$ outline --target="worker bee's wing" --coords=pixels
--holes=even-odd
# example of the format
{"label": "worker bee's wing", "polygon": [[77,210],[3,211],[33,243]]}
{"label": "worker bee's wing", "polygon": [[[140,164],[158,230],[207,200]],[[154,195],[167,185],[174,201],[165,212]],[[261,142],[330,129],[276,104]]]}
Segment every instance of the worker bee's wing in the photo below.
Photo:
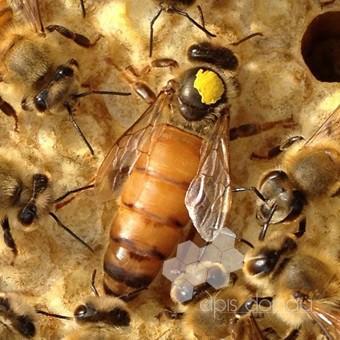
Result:
{"label": "worker bee's wing", "polygon": [[331,113],[323,123],[310,138],[306,141],[305,145],[309,145],[317,143],[321,141],[321,140],[328,139],[332,140],[335,142],[340,143],[340,104],[335,110],[335,111]]}
{"label": "worker bee's wing", "polygon": [[340,300],[321,299],[317,300],[307,299],[302,302],[302,306],[306,312],[319,326],[321,330],[328,339],[340,339]]}
{"label": "worker bee's wing", "polygon": [[229,112],[227,111],[217,120],[215,130],[210,139],[205,141],[202,148],[199,168],[197,174],[192,181],[187,191],[185,199],[185,204],[192,222],[202,238],[209,242],[213,240],[224,226],[226,218],[231,206],[231,191],[230,182],[229,153],[228,149],[229,143]]}
{"label": "worker bee's wing", "polygon": [[232,330],[232,338],[235,340],[246,340],[250,339],[255,340],[264,340],[265,338],[256,321],[252,313],[249,313],[247,316],[243,317],[239,320],[238,320],[236,325]]}
{"label": "worker bee's wing", "polygon": [[14,9],[14,11],[18,13],[21,12],[24,16],[25,20],[30,24],[31,24],[35,31],[38,32],[44,32],[44,28],[41,17],[41,5],[43,4],[38,1],[40,0],[11,0],[11,4]]}
{"label": "worker bee's wing", "polygon": [[95,183],[99,195],[104,199],[110,199],[116,197],[119,193],[122,184],[126,178],[130,173],[140,154],[148,154],[151,147],[157,137],[155,133],[155,128],[163,117],[162,113],[165,108],[169,106],[169,102],[172,95],[163,90],[159,95],[156,100],[141,116],[115,143],[105,158],[98,171]]}

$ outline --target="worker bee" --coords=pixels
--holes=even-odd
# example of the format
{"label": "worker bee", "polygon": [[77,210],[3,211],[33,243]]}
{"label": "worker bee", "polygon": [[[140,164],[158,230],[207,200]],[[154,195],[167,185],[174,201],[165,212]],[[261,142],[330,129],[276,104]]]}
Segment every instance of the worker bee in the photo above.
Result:
{"label": "worker bee", "polygon": [[[265,334],[260,328],[256,320],[263,316],[260,311],[263,306],[268,310],[271,301],[263,298],[258,301],[256,295],[256,289],[245,282],[243,277],[234,273],[232,282],[230,286],[216,290],[206,283],[196,287],[193,293],[193,298],[190,302],[182,303],[182,294],[185,294],[181,282],[180,277],[174,281],[174,285],[171,291],[171,298],[182,312],[175,312],[170,309],[166,310],[160,314],[173,319],[180,319],[182,329],[186,339],[221,339],[229,336],[233,339],[265,339]],[[207,263],[205,265],[208,271],[214,271],[221,266],[217,263]],[[255,299],[257,301],[256,308],[256,312],[251,310],[255,303]],[[243,304],[246,300],[247,304]]]}
{"label": "worker bee", "polygon": [[[73,41],[82,48],[89,48],[95,45],[99,38],[94,43],[83,35],[71,31],[65,27],[58,25],[49,25],[44,27],[41,19],[40,4],[38,0],[31,0],[27,1],[15,0],[13,4],[19,13],[24,13],[26,23],[8,26],[1,35],[5,38],[1,40],[0,47],[1,62],[0,67],[0,78],[2,82],[14,85],[17,93],[22,94],[21,109],[26,110],[34,110],[40,112],[56,112],[67,111],[72,123],[92,154],[95,154],[93,149],[75,120],[74,110],[80,98],[92,94],[106,94],[129,95],[125,93],[106,91],[81,91],[79,64],[75,58],[65,58],[65,49],[58,47],[50,32],[56,32]],[[17,113],[11,104],[0,98],[0,109],[6,114],[14,117],[17,125]],[[36,33],[29,25],[35,28]],[[60,63],[60,59],[65,61]]]}
{"label": "worker bee", "polygon": [[62,315],[41,311],[37,309],[27,302],[23,295],[11,292],[6,293],[2,292],[0,294],[0,316],[2,320],[1,323],[7,327],[12,335],[11,340],[14,333],[21,337],[19,338],[34,338],[39,333],[38,324],[38,319],[40,313],[46,316],[61,319],[68,319],[68,317]]}
{"label": "worker bee", "polygon": [[[95,184],[98,194],[107,200],[120,196],[118,210],[111,224],[110,243],[105,254],[104,265],[105,272],[104,281],[107,292],[120,295],[134,289],[149,285],[159,271],[164,260],[170,256],[181,239],[187,235],[187,227],[191,221],[205,241],[212,241],[223,227],[231,204],[231,194],[228,144],[230,139],[255,134],[262,131],[260,127],[249,124],[234,128],[229,133],[229,106],[227,95],[232,85],[215,66],[204,65],[187,69],[175,79],[170,80],[157,96],[155,101],[142,115],[116,142],[104,160],[98,171]],[[160,61],[164,66],[164,59]]]}
{"label": "worker bee", "polygon": [[[0,293],[0,317],[2,317],[6,326],[10,328],[12,332],[17,333],[26,338],[32,338],[38,334],[38,316],[43,316],[56,318],[64,320],[75,320],[80,327],[80,329],[67,336],[65,339],[82,339],[78,334],[86,333],[86,325],[105,325],[116,330],[117,327],[125,327],[129,326],[131,313],[125,303],[121,300],[117,298],[105,296],[106,297],[100,297],[94,283],[96,271],[94,271],[92,277],[92,288],[96,296],[89,296],[83,304],[77,306],[74,312],[74,317],[59,314],[51,313],[37,306],[33,306],[25,301],[24,296],[14,293]],[[91,338],[96,339],[93,336]]]}
{"label": "worker bee", "polygon": [[263,339],[262,333],[253,314],[249,313],[245,318],[236,319],[236,313],[242,302],[249,298],[251,292],[244,286],[234,286],[225,288],[212,294],[207,295],[207,297],[189,305],[183,315],[182,323],[183,333],[190,335],[188,338],[197,339],[209,338],[210,339],[220,339],[230,336],[234,339]]}
{"label": "worker bee", "polygon": [[189,15],[184,9],[193,5],[197,0],[156,0],[155,2],[159,5],[159,9],[155,16],[152,19],[150,23],[149,49],[149,57],[152,57],[153,47],[154,28],[154,24],[161,14],[163,12],[174,14],[178,14],[178,15],[186,17],[191,23],[210,37],[216,37],[216,35],[208,31],[205,27],[203,12],[200,6],[197,6],[200,14],[202,23],[200,24]]}
{"label": "worker bee", "polygon": [[[13,225],[25,231],[30,231],[37,227],[37,221],[47,215],[54,219],[56,223],[72,236],[93,252],[92,248],[59,220],[59,218],[51,211],[54,202],[59,202],[60,199],[54,200],[51,181],[46,174],[39,172],[31,172],[29,165],[20,163],[0,155],[0,209],[1,225],[6,246],[10,248],[15,259],[18,253],[16,244],[11,232],[11,228]],[[83,187],[70,191],[73,192],[81,191],[88,187]],[[67,193],[61,197],[67,197]]]}
{"label": "worker bee", "polygon": [[91,296],[87,297],[83,304],[77,306],[74,312],[74,319],[80,327],[75,331],[66,336],[64,340],[87,339],[112,339],[114,335],[114,339],[126,339],[126,333],[124,333],[124,329],[130,325],[131,319],[131,312],[124,301],[118,298],[110,296],[100,296],[95,285],[96,269],[92,275],[91,287],[95,296]]}
{"label": "worker bee", "polygon": [[320,250],[316,250],[300,240],[306,229],[306,220],[302,219],[299,224],[299,230],[294,233],[273,233],[266,239],[258,242],[254,249],[249,250],[245,256],[243,271],[246,279],[265,294],[273,297],[271,311],[290,326],[297,329],[313,321],[319,326],[322,333],[329,339],[338,339],[340,335],[340,276],[338,263],[329,257]]}
{"label": "worker bee", "polygon": [[264,334],[257,323],[255,314],[250,312],[243,316],[236,313],[241,307],[243,302],[248,299],[256,293],[249,290],[244,286],[237,286],[225,288],[193,304],[189,304],[187,309],[184,313],[182,323],[183,333],[190,336],[187,338],[200,339],[208,338],[211,339],[220,339],[229,336],[234,340],[248,339],[261,340],[265,339]]}
{"label": "worker bee", "polygon": [[314,200],[323,195],[333,197],[340,194],[340,153],[339,149],[340,133],[340,105],[327,118],[312,136],[306,140],[301,136],[294,136],[290,138],[280,146],[269,151],[267,159],[290,147],[284,154],[281,164],[281,170],[273,170],[269,172],[261,179],[259,187],[260,197],[257,201],[257,217],[263,225],[262,232],[259,239],[263,239],[269,224],[274,224],[294,219],[301,213],[307,200]]}
{"label": "worker bee", "polygon": [[36,313],[33,307],[28,304],[24,303],[21,297],[14,293],[0,293],[0,315],[3,320],[8,322],[10,329],[18,333],[23,337],[27,338],[31,338],[35,336],[37,332],[35,322],[36,324]]}
{"label": "worker bee", "polygon": [[110,296],[100,296],[97,289],[95,285],[96,270],[95,269],[92,275],[91,287],[93,292],[95,296],[88,297],[84,303],[80,305],[75,309],[74,314],[75,319],[79,324],[83,324],[97,322],[102,322],[107,324],[111,326],[129,326],[131,320],[130,315],[131,313],[125,303],[120,299]]}

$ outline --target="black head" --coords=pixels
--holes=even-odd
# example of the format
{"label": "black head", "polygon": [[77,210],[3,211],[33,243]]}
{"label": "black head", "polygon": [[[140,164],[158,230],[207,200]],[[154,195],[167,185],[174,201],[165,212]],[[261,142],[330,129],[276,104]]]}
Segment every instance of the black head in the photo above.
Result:
{"label": "black head", "polygon": [[32,224],[34,220],[37,216],[37,208],[35,204],[33,203],[28,203],[18,214],[18,219],[20,222],[22,224],[27,226]]}
{"label": "black head", "polygon": [[[75,59],[70,59],[66,64],[60,65],[57,67],[53,73],[52,78],[47,85],[47,86],[42,89],[33,99],[34,105],[36,109],[40,112],[44,112],[51,106],[52,106],[55,99],[56,94],[56,90],[52,90],[57,86],[59,86],[58,83],[66,79],[66,78],[70,78],[74,77],[74,70],[78,68],[78,63]],[[21,104],[25,106],[25,102]]]}
{"label": "black head", "polygon": [[34,104],[36,109],[40,112],[44,112],[47,110],[48,106],[48,89],[44,89],[38,93],[33,99]]}
{"label": "black head", "polygon": [[67,77],[73,77],[74,73],[74,70],[70,67],[66,65],[62,65],[58,66],[55,72],[53,80],[56,81],[58,81]]}
{"label": "black head", "polygon": [[223,80],[218,73],[211,69],[206,67],[196,67],[194,68],[190,68],[181,75],[179,81],[180,86],[178,92],[179,109],[184,118],[189,121],[196,121],[201,120],[208,114],[214,110],[217,106],[223,102],[226,102],[226,86]]}
{"label": "black head", "polygon": [[76,309],[74,313],[74,316],[78,322],[84,322],[91,321],[96,315],[97,314],[97,310],[88,305],[79,305]]}
{"label": "black head", "polygon": [[120,307],[116,307],[108,311],[101,311],[97,309],[91,304],[85,304],[77,307],[74,313],[74,316],[78,322],[82,323],[103,322],[112,326],[129,326],[130,322],[130,315],[128,311]]}
{"label": "black head", "polygon": [[27,315],[17,315],[11,308],[10,301],[11,300],[6,297],[0,297],[0,314],[1,314],[6,317],[11,321],[13,328],[14,328],[22,335],[28,338],[34,337],[36,333],[36,329],[33,320]]}
{"label": "black head", "polygon": [[287,257],[291,256],[297,248],[297,244],[294,238],[288,235],[283,238],[274,239],[272,243],[267,246],[259,247],[253,251],[246,257],[245,262],[246,271],[252,276],[258,275],[262,276],[266,276],[270,274],[278,268],[279,264]]}
{"label": "black head", "polygon": [[188,50],[188,60],[195,62],[204,62],[209,63],[223,69],[231,70],[235,70],[238,66],[238,60],[233,51],[227,48],[219,46],[216,46],[208,42],[202,42],[202,43],[191,45]]}
{"label": "black head", "polygon": [[127,310],[123,309],[119,307],[117,307],[108,312],[108,320],[111,320],[112,325],[121,326],[129,326],[131,319],[130,320],[130,315]]}
{"label": "black head", "polygon": [[2,297],[0,297],[0,314],[1,312],[3,313],[8,312],[10,309],[10,304],[8,298]]}
{"label": "black head", "polygon": [[270,221],[273,224],[285,221],[292,220],[300,214],[306,202],[304,196],[300,191],[296,190],[285,172],[275,170],[268,173],[262,180],[260,184],[260,191],[266,200],[267,204],[258,198],[257,204],[257,211],[256,215],[258,220],[262,223],[266,222],[271,212],[271,207],[274,203],[277,207]]}
{"label": "black head", "polygon": [[13,327],[22,335],[28,338],[31,338],[35,336],[36,332],[36,328],[31,318],[25,315],[18,315],[20,316],[16,317],[12,324],[13,324]]}
{"label": "black head", "polygon": [[276,250],[264,249],[257,257],[251,260],[247,263],[247,267],[248,271],[251,275],[264,274],[268,274],[272,272],[278,262],[280,257],[280,253]]}
{"label": "black head", "polygon": [[34,174],[32,177],[32,187],[33,195],[35,196],[38,194],[43,192],[47,189],[49,180],[47,176],[43,174]]}

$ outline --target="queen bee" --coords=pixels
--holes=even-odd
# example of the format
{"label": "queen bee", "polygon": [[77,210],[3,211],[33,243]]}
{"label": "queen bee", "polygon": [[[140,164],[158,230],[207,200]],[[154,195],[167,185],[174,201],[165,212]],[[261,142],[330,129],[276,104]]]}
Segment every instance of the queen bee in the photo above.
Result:
{"label": "queen bee", "polygon": [[[212,241],[224,225],[231,205],[231,194],[228,145],[230,139],[254,134],[262,131],[264,127],[248,124],[229,130],[229,109],[228,98],[233,82],[223,76],[221,69],[231,65],[221,65],[221,54],[225,54],[226,59],[231,57],[231,50],[204,43],[195,46],[195,53],[189,52],[191,61],[199,61],[201,66],[189,68],[180,74],[177,78],[170,80],[157,96],[154,102],[142,115],[116,142],[106,157],[98,171],[95,184],[98,192],[105,200],[119,197],[117,212],[111,224],[110,241],[104,258],[104,285],[107,291],[116,295],[121,295],[133,290],[148,286],[157,274],[164,260],[172,254],[179,241],[186,237],[192,223],[205,241]],[[164,66],[169,60],[159,60],[159,65]],[[274,125],[270,123],[265,125],[265,129],[270,128]],[[170,60],[172,66],[177,64]]]}

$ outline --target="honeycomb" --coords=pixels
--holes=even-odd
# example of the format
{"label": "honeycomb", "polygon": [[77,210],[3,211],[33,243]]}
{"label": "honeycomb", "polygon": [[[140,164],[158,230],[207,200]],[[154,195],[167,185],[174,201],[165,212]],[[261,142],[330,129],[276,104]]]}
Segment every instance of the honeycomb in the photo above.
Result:
{"label": "honeycomb", "polygon": [[[207,282],[211,286],[216,289],[220,289],[228,286],[229,282],[230,273],[241,269],[244,256],[238,250],[234,248],[235,239],[236,235],[228,228],[223,228],[215,239],[208,245],[201,247],[201,248],[191,241],[186,241],[179,244],[177,248],[176,257],[165,261],[163,265],[163,275],[173,283],[171,289],[177,289],[178,293],[173,293],[180,297],[176,300],[182,303],[192,300],[194,288]],[[218,266],[214,267],[210,265],[214,262],[222,265],[221,270]],[[181,282],[180,286],[178,283],[179,279]]]}

